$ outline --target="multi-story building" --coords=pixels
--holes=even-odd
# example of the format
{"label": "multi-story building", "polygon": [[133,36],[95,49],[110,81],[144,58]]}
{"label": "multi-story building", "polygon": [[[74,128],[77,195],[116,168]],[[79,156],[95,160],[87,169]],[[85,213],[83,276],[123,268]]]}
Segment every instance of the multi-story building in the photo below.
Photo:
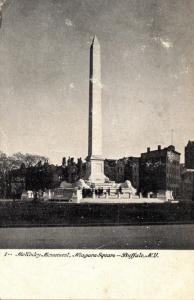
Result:
{"label": "multi-story building", "polygon": [[128,158],[125,165],[124,180],[130,180],[132,184],[132,186],[138,190],[139,190],[139,166],[140,158],[138,157],[128,157]]}
{"label": "multi-story building", "polygon": [[185,167],[188,169],[194,169],[194,141],[188,141],[188,143],[186,147],[185,148]]}
{"label": "multi-story building", "polygon": [[180,170],[181,176],[180,193],[180,199],[183,200],[194,200],[194,169],[187,169],[184,164],[181,164],[181,172]]}
{"label": "multi-story building", "polygon": [[115,159],[105,159],[104,164],[104,170],[105,176],[106,176],[112,181],[116,181],[116,166],[117,160]]}
{"label": "multi-story building", "polygon": [[105,174],[109,179],[119,183],[119,182],[123,182],[126,180],[130,180],[132,184],[132,186],[136,188],[137,189],[139,189],[139,158],[135,157],[125,157],[117,160],[115,159],[106,159],[105,162]]}
{"label": "multi-story building", "polygon": [[119,183],[124,182],[125,174],[125,166],[127,162],[127,158],[123,157],[125,158],[118,159],[116,163],[115,170],[116,183],[117,182]]}
{"label": "multi-story building", "polygon": [[160,145],[159,145],[157,150],[150,150],[150,148],[147,148],[147,152],[141,154],[140,163],[140,188],[141,192],[145,195],[149,192],[156,193],[160,191],[172,191],[175,198],[179,196],[180,180],[180,153],[176,151],[174,146],[172,145],[162,149]]}

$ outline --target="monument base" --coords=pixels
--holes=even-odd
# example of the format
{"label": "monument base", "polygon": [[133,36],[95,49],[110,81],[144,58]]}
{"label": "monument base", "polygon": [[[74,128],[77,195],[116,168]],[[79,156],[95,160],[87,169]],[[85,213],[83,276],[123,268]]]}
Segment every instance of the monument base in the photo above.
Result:
{"label": "monument base", "polygon": [[87,162],[87,181],[91,184],[95,184],[99,185],[104,183],[109,180],[104,174],[104,160],[102,157],[98,156],[93,156],[89,158]]}

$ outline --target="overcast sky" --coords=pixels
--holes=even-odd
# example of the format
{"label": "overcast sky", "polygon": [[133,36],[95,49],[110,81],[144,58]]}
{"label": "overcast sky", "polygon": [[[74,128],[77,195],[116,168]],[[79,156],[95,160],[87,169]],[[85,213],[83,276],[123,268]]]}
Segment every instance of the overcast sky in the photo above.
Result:
{"label": "overcast sky", "polygon": [[0,149],[9,154],[20,151],[48,156],[51,162],[60,164],[62,156],[87,157],[88,103],[89,47],[95,33],[101,45],[103,110],[103,151],[105,157],[139,156],[149,145],[153,150],[160,144],[165,147],[171,143],[171,129],[174,129],[174,143],[178,151],[183,153],[185,145],[189,139],[194,140],[194,0],[61,0],[14,0],[3,13],[3,20],[0,32]]}

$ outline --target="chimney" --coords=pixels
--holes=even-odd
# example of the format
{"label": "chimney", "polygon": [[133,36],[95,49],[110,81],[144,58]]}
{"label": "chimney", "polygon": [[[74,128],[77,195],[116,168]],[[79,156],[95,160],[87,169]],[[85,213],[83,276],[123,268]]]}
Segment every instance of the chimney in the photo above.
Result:
{"label": "chimney", "polygon": [[66,157],[63,157],[62,162],[62,166],[66,167]]}
{"label": "chimney", "polygon": [[160,152],[161,148],[161,145],[158,145],[158,149]]}
{"label": "chimney", "polygon": [[148,147],[147,150],[148,154],[150,151],[150,147]]}

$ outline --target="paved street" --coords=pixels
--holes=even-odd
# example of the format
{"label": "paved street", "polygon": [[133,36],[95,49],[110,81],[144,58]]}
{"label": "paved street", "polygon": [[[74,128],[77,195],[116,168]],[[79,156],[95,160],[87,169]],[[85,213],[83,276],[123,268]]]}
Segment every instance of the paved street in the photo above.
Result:
{"label": "paved street", "polygon": [[109,226],[87,227],[50,227],[34,228],[0,228],[0,248],[48,248],[77,249],[75,248],[85,249],[89,248],[96,249],[194,249],[194,224],[186,224],[184,225],[161,225],[139,226]]}

